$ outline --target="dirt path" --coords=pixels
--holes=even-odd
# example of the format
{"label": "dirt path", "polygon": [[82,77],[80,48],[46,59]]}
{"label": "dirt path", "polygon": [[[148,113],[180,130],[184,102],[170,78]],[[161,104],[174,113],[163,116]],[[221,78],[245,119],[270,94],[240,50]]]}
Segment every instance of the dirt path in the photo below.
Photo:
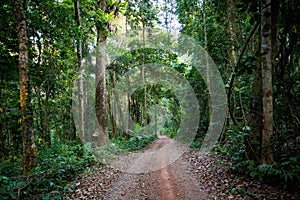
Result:
{"label": "dirt path", "polygon": [[162,137],[154,142],[144,149],[136,154],[131,154],[121,157],[113,166],[101,165],[86,175],[79,177],[76,182],[76,186],[72,188],[74,192],[67,195],[62,199],[82,199],[133,200],[183,200],[238,199],[300,199],[298,194],[293,194],[289,192],[281,190],[274,186],[267,185],[255,180],[247,179],[232,172],[230,167],[231,163],[216,155],[207,154],[203,154],[198,151],[193,151],[186,149],[175,141],[165,137]]}
{"label": "dirt path", "polygon": [[[182,146],[173,140],[166,137],[161,137],[161,138],[152,143],[150,146],[132,159],[127,157],[121,161],[122,163],[130,173],[125,173],[117,182],[116,181],[105,195],[104,199],[122,199],[126,200],[137,199],[158,199],[169,200],[186,199],[192,200],[207,199],[207,195],[197,186],[197,182],[191,178],[188,172],[189,164],[180,157],[184,147]],[[126,164],[123,160],[127,160]],[[144,173],[141,173],[143,169]],[[124,167],[122,167],[123,171]]]}

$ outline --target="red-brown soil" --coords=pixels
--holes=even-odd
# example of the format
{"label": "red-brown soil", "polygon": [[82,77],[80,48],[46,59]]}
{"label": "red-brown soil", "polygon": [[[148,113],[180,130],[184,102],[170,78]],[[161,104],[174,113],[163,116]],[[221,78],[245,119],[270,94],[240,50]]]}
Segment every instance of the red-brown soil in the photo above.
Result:
{"label": "red-brown soil", "polygon": [[[232,172],[230,168],[231,163],[219,156],[210,154],[203,154],[198,151],[188,150],[176,159],[170,155],[170,149],[164,148],[169,144],[175,144],[173,140],[162,136],[140,152],[142,153],[130,160],[124,159],[117,163],[128,167],[128,171],[120,166],[123,171],[104,165],[96,167],[89,173],[81,176],[77,179],[76,184],[72,189],[76,192],[67,194],[63,199],[94,199],[123,200],[185,200],[218,199],[295,199],[300,198],[294,194],[281,190],[276,187],[267,185],[255,180],[247,179]],[[159,161],[161,164],[159,169],[155,168]],[[151,170],[148,166],[154,167],[155,170]],[[140,171],[144,166],[146,170]],[[152,153],[156,157],[151,157]],[[134,172],[135,168],[138,172]]]}

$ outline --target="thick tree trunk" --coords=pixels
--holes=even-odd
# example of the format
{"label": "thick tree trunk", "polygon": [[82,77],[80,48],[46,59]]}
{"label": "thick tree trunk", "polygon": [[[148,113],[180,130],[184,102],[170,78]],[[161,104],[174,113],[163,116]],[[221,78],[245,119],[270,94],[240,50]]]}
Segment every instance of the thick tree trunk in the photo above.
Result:
{"label": "thick tree trunk", "polygon": [[36,150],[34,138],[32,113],[29,105],[30,103],[28,73],[27,75],[28,61],[27,34],[26,19],[25,12],[23,8],[22,4],[19,0],[15,0],[14,9],[18,35],[19,49],[19,68],[20,90],[20,105],[21,111],[22,133],[22,153],[23,155],[22,162],[25,173],[29,173],[32,168],[36,166]]}
{"label": "thick tree trunk", "polygon": [[100,125],[100,130],[95,131],[94,135],[92,136],[98,141],[93,141],[100,145],[106,144],[108,141],[108,121],[107,123],[108,117],[107,108],[106,79],[106,67],[107,63],[106,52],[106,36],[105,36],[100,32],[102,31],[98,31],[98,37],[97,41],[98,45],[97,44],[98,51],[96,61],[96,113],[98,121]]}
{"label": "thick tree trunk", "polygon": [[271,0],[262,0],[261,5],[261,42],[262,64],[262,101],[263,105],[262,122],[262,149],[260,162],[266,164],[273,164],[274,157],[271,144],[271,140],[273,133],[273,92],[272,85],[273,87],[272,80],[272,54],[271,56],[272,49],[272,45],[271,30],[272,26],[271,19]]}
{"label": "thick tree trunk", "polygon": [[[93,137],[92,135],[95,144],[102,145],[107,144],[109,139],[108,134],[108,118],[107,105],[106,82],[106,67],[108,63],[106,49],[106,41],[107,37],[105,32],[107,31],[103,29],[103,24],[101,25],[98,24],[96,28],[97,28],[97,46],[96,69],[96,113],[97,119],[100,125],[100,128],[95,130]],[[98,8],[106,12],[106,1],[100,0],[98,2]],[[105,27],[108,27],[108,24],[105,24]]]}

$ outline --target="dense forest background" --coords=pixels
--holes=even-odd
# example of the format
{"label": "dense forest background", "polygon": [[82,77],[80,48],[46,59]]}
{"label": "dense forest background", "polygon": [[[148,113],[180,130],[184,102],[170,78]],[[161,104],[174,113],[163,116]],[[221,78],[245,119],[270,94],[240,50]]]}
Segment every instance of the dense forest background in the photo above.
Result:
{"label": "dense forest background", "polygon": [[[34,0],[30,1],[14,0],[10,1],[0,0],[0,152],[1,158],[0,173],[0,196],[4,199],[44,198],[57,195],[58,197],[69,191],[68,184],[74,178],[74,174],[82,173],[95,163],[103,161],[94,157],[83,143],[82,136],[89,125],[84,121],[88,112],[83,109],[86,84],[83,78],[89,76],[89,72],[83,70],[84,60],[98,45],[101,55],[107,54],[107,37],[124,33],[130,30],[140,30],[145,34],[163,28],[169,31],[177,31],[192,38],[207,51],[216,64],[221,74],[226,90],[227,111],[225,125],[213,151],[232,159],[233,164],[232,168],[238,173],[270,183],[277,184],[286,189],[297,190],[300,184],[300,41],[300,2],[296,0],[256,0],[252,1],[240,0],[198,0],[133,0],[129,1],[115,0],[100,1],[92,0]],[[195,68],[181,62],[177,55],[162,50],[141,48],[124,55],[109,64],[105,57],[98,58],[95,64],[97,88],[95,99],[97,119],[101,126],[101,142],[106,143],[114,143],[125,151],[137,151],[155,139],[157,135],[129,134],[125,132],[115,123],[113,106],[109,103],[117,82],[130,67],[148,63],[159,63],[177,70],[192,86],[198,98],[201,116],[196,137],[190,147],[200,149],[208,127],[210,118],[210,93],[207,85]],[[134,133],[142,133],[142,129],[149,121],[148,106],[161,102],[166,110],[167,119],[160,133],[174,138],[180,126],[180,105],[175,94],[167,88],[160,85],[143,85],[128,98],[129,110],[136,124],[130,131]],[[72,109],[74,87],[78,88],[78,99],[79,124],[75,124]]]}

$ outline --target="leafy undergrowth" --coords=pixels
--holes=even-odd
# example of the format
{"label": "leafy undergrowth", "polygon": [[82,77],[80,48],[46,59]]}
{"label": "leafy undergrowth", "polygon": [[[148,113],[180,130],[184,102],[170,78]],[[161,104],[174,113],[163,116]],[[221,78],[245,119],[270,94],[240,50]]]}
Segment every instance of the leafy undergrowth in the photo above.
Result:
{"label": "leafy undergrowth", "polygon": [[126,140],[124,138],[120,137],[113,139],[112,142],[114,144],[120,149],[127,152],[137,151],[141,149],[152,142],[157,138],[156,135],[149,135],[151,136],[145,135],[140,135],[136,136],[129,137],[131,138],[130,139]]}
{"label": "leafy undergrowth", "polygon": [[228,134],[228,140],[223,144],[217,143],[214,148],[215,152],[228,158],[232,163],[232,170],[236,173],[241,174],[249,178],[257,180],[266,183],[270,185],[277,186],[286,190],[295,191],[300,191],[300,155],[290,156],[287,154],[282,155],[281,158],[276,159],[273,165],[261,164],[247,158],[246,151],[246,145],[244,144],[245,138],[249,133],[242,131],[234,130]]}
{"label": "leafy undergrowth", "polygon": [[72,192],[72,190],[76,176],[90,169],[96,162],[105,163],[105,159],[109,160],[116,151],[128,152],[137,151],[149,144],[157,137],[152,136],[148,137],[132,137],[128,140],[124,140],[123,138],[114,138],[104,151],[98,151],[101,156],[102,160],[92,154],[83,145],[68,143],[64,144],[60,143],[53,144],[50,148],[38,151],[38,165],[32,172],[30,175],[23,175],[21,160],[21,156],[12,156],[2,161],[0,167],[0,196],[3,200],[7,199],[11,200],[16,199],[59,199],[66,193]]}
{"label": "leafy undergrowth", "polygon": [[50,148],[38,152],[38,164],[31,174],[26,176],[22,172],[21,159],[15,156],[7,159],[1,162],[0,169],[1,174],[0,179],[0,196],[2,200],[9,199],[9,200],[16,199],[59,199],[67,192],[71,192],[72,182],[76,177],[79,174],[83,172],[96,162],[95,157],[90,154],[82,145],[67,143],[69,144],[55,144]]}

